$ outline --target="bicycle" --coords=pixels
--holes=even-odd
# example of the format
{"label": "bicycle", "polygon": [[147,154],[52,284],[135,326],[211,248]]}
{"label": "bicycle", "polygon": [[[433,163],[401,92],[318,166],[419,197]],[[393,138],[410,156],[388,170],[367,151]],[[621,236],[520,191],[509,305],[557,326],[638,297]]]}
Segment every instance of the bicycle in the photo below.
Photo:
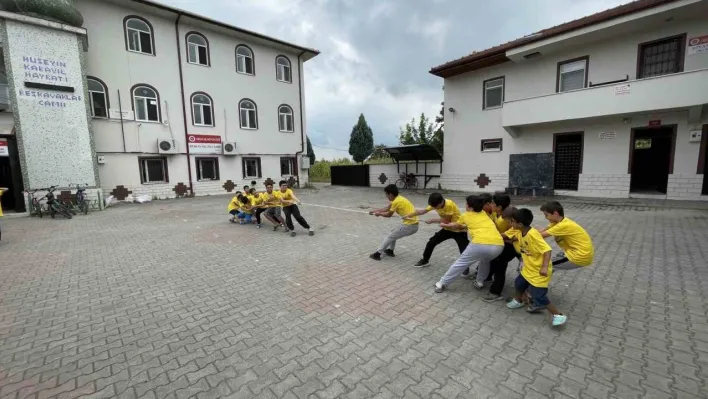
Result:
{"label": "bicycle", "polygon": [[75,186],[77,188],[76,199],[76,203],[72,202],[70,199],[64,200],[64,204],[73,214],[77,214],[74,208],[78,208],[78,211],[83,213],[84,215],[88,215],[89,211],[90,204],[86,197],[86,193],[85,192],[88,187],[88,184],[80,185],[82,184],[76,184],[74,185],[70,184],[69,187]]}
{"label": "bicycle", "polygon": [[[38,213],[40,217],[42,217],[41,204],[42,200],[46,199],[47,210],[52,218],[54,219],[57,213],[58,213],[65,217],[65,218],[72,219],[71,211],[57,200],[54,194],[58,186],[51,186],[50,188],[44,189],[37,189],[32,192],[32,202],[31,204],[32,208],[38,209]],[[35,198],[34,195],[37,191],[48,191],[44,196],[38,199]]]}
{"label": "bicycle", "polygon": [[410,174],[400,173],[398,179],[395,184],[397,188],[402,189],[417,189],[418,185],[417,179],[415,175],[411,173]]}
{"label": "bicycle", "polygon": [[42,219],[43,216],[42,205],[40,201],[46,197],[36,198],[35,193],[42,190],[37,190],[27,190],[26,193],[31,196],[30,203],[29,202],[30,208],[30,215],[34,216],[35,215]]}

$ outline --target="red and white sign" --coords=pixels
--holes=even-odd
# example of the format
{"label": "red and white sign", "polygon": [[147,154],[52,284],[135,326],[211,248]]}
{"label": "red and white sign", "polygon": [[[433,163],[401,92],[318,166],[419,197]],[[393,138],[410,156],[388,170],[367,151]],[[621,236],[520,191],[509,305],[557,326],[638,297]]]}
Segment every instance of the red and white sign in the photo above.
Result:
{"label": "red and white sign", "polygon": [[190,154],[222,154],[222,140],[220,135],[210,135],[188,134],[188,145]]}
{"label": "red and white sign", "polygon": [[661,122],[661,120],[651,120],[648,122],[648,126],[653,127],[657,127],[662,125]]}
{"label": "red and white sign", "polygon": [[8,143],[6,139],[0,139],[0,157],[9,157],[9,150]]}
{"label": "red and white sign", "polygon": [[701,53],[708,53],[708,35],[702,35],[704,36],[693,37],[688,40],[688,49],[687,54],[690,55]]}

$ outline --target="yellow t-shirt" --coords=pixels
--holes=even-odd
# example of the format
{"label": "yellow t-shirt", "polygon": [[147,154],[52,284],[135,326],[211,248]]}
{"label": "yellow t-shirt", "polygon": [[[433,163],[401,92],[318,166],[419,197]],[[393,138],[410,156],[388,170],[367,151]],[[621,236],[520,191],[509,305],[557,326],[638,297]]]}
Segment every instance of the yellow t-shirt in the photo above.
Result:
{"label": "yellow t-shirt", "polygon": [[241,211],[247,214],[252,214],[253,201],[252,198],[246,197],[246,202],[243,202],[239,201]]}
{"label": "yellow t-shirt", "polygon": [[[4,216],[3,215],[1,202],[0,204],[0,217]],[[0,196],[1,198],[3,194],[3,190],[0,190]]]}
{"label": "yellow t-shirt", "polygon": [[[278,192],[283,201],[293,201],[294,192],[293,194],[293,192],[289,187],[285,192],[279,191]],[[294,202],[292,203],[284,204],[284,206],[288,206],[294,204]]]}
{"label": "yellow t-shirt", "polygon": [[274,191],[271,193],[265,192],[261,193],[261,197],[263,200],[263,204],[266,207],[270,208],[282,206],[280,204],[280,200],[281,196],[279,195],[279,191]]}
{"label": "yellow t-shirt", "polygon": [[228,211],[229,213],[234,210],[239,210],[240,208],[240,203],[238,199],[238,197],[234,196],[230,202],[228,206]]}
{"label": "yellow t-shirt", "polygon": [[486,212],[477,212],[469,211],[462,214],[459,218],[458,223],[466,226],[470,237],[471,243],[475,244],[492,245],[504,245],[504,242],[494,223]]}
{"label": "yellow t-shirt", "polygon": [[[402,217],[410,214],[415,212],[415,208],[413,204],[407,199],[399,194],[391,203],[389,209],[395,213]],[[419,219],[417,215],[410,218],[402,220],[404,225],[414,225],[419,223]]]}
{"label": "yellow t-shirt", "polygon": [[565,251],[565,256],[573,263],[579,266],[588,266],[593,262],[594,254],[594,248],[589,234],[580,225],[566,217],[559,222],[549,225],[546,232],[555,238],[556,243]]}
{"label": "yellow t-shirt", "polygon": [[[446,223],[457,223],[461,213],[457,205],[452,200],[446,199],[444,205],[442,209],[434,208],[431,206],[427,206],[425,210],[430,211],[435,210],[443,221]],[[444,228],[446,230],[455,231],[454,229]]]}
{"label": "yellow t-shirt", "polygon": [[[513,227],[511,227],[503,233],[505,235],[510,238],[512,238],[518,235],[520,238],[521,231]],[[519,241],[517,237],[517,240],[512,243],[512,244],[514,248],[517,253],[521,254],[520,242]]]}
{"label": "yellow t-shirt", "polygon": [[510,223],[506,221],[503,217],[495,212],[492,213],[493,217],[493,220],[497,228],[500,233],[504,233],[505,232],[511,228]]}
{"label": "yellow t-shirt", "polygon": [[539,273],[543,264],[543,255],[547,252],[551,251],[551,248],[536,229],[531,228],[524,237],[522,231],[514,229],[506,232],[507,236],[511,237],[515,236],[516,238],[519,245],[523,263],[521,274],[533,287],[548,288],[552,274],[552,263],[549,257],[548,272],[548,276],[543,276]]}
{"label": "yellow t-shirt", "polygon": [[251,200],[254,207],[263,208],[263,201],[264,201],[261,193],[257,193],[253,195],[252,196]]}

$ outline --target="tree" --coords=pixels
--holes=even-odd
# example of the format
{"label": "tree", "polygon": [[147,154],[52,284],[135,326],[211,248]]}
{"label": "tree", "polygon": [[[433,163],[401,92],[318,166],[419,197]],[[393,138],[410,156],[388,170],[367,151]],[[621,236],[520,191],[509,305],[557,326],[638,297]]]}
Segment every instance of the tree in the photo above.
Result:
{"label": "tree", "polygon": [[385,151],[386,146],[383,144],[379,144],[374,146],[373,151],[370,157],[369,156],[369,160],[390,160],[390,157],[391,158],[389,153]]}
{"label": "tree", "polygon": [[372,153],[374,148],[373,139],[373,133],[367,123],[363,114],[360,114],[357,124],[353,127],[349,144],[349,153],[353,158],[354,162],[361,163]]}
{"label": "tree", "polygon": [[430,143],[433,147],[437,149],[440,154],[443,154],[444,142],[444,101],[441,104],[441,109],[438,116],[436,116],[435,121],[437,126],[430,141]]}
{"label": "tree", "polygon": [[310,160],[310,165],[314,165],[316,160],[316,157],[313,148],[313,147],[308,135],[307,140],[307,156]]}
{"label": "tree", "polygon": [[434,132],[433,125],[426,116],[422,113],[418,122],[413,117],[404,127],[400,128],[399,141],[400,145],[423,144],[429,144],[430,139],[434,137]]}

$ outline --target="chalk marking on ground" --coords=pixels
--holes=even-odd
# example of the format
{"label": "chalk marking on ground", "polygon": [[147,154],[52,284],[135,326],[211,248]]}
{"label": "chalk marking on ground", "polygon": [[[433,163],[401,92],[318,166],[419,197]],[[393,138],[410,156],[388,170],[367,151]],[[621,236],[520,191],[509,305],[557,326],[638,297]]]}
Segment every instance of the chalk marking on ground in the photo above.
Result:
{"label": "chalk marking on ground", "polygon": [[306,203],[302,203],[302,205],[306,205],[311,206],[326,208],[343,211],[356,213],[369,214],[369,212],[365,211],[354,210],[350,209],[334,207],[330,206],[315,204]]}

